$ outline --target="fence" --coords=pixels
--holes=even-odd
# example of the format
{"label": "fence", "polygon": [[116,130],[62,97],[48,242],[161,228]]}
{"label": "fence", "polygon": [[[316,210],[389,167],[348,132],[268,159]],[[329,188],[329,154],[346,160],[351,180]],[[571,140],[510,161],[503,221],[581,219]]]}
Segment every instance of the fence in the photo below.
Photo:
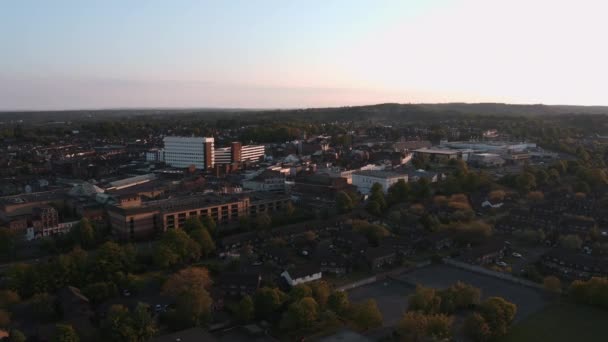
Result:
{"label": "fence", "polygon": [[458,261],[448,258],[444,258],[443,261],[445,264],[473,272],[489,276],[511,282],[521,285],[526,286],[537,289],[544,289],[542,285],[523,279],[516,277],[512,275],[487,269],[479,266],[473,265]]}

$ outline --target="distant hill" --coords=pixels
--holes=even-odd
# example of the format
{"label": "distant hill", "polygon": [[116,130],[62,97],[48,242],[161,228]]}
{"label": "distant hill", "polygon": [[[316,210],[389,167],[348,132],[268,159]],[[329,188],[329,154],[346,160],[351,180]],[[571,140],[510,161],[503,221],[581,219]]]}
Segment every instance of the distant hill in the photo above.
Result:
{"label": "distant hill", "polygon": [[95,110],[45,111],[8,111],[0,112],[0,121],[7,121],[22,120],[26,122],[42,122],[88,120],[99,120],[115,118],[126,118],[140,116],[154,116],[177,115],[195,116],[207,119],[223,119],[233,116],[247,117],[251,119],[253,114],[267,117],[294,116],[304,119],[333,119],[342,118],[363,119],[372,117],[389,118],[416,117],[422,115],[456,115],[460,114],[473,115],[522,116],[542,116],[572,114],[581,114],[604,115],[608,114],[608,106],[584,106],[531,104],[527,105],[496,103],[453,103],[431,104],[409,104],[385,103],[372,105],[323,108],[289,109],[225,109],[221,108],[163,109],[117,109]]}

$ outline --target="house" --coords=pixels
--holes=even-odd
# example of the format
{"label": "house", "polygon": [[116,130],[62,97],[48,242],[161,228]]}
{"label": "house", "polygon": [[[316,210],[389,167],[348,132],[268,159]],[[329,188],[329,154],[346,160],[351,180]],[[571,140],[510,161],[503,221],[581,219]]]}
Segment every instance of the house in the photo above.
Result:
{"label": "house", "polygon": [[608,277],[608,259],[604,258],[596,257],[560,248],[556,248],[551,250],[542,256],[540,262],[544,271],[569,280],[574,280],[579,279],[586,280],[592,277]]}
{"label": "house", "polygon": [[258,191],[281,192],[285,192],[285,175],[278,171],[269,170],[265,170],[260,174],[251,179],[247,180],[243,180],[243,188]]}
{"label": "house", "polygon": [[261,280],[261,275],[258,273],[225,272],[224,272],[220,276],[218,280],[218,285],[222,294],[225,296],[239,296],[252,295],[259,287]]}
{"label": "house", "polygon": [[290,286],[293,286],[318,280],[322,278],[322,272],[320,266],[316,264],[310,263],[309,264],[297,265],[294,269],[290,270],[285,270],[281,275],[286,281]]}
{"label": "house", "polygon": [[470,248],[464,252],[460,259],[468,263],[480,265],[485,265],[493,263],[501,259],[505,254],[507,248],[506,247],[504,241],[498,240],[491,240],[481,245],[476,247]]}
{"label": "house", "polygon": [[380,247],[374,248],[368,248],[365,254],[366,259],[370,268],[375,271],[384,267],[389,266],[395,263],[396,259],[396,252],[393,250]]}

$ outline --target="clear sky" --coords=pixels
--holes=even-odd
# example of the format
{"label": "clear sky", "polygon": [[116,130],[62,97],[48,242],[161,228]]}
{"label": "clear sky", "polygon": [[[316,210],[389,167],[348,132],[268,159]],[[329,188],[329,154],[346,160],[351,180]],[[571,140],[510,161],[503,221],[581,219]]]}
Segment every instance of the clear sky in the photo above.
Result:
{"label": "clear sky", "polygon": [[384,102],[493,102],[608,105],[608,4],[601,0],[369,0],[244,1],[166,0],[72,0],[0,0],[0,110],[147,107],[254,107],[261,108],[334,106],[368,104]]}

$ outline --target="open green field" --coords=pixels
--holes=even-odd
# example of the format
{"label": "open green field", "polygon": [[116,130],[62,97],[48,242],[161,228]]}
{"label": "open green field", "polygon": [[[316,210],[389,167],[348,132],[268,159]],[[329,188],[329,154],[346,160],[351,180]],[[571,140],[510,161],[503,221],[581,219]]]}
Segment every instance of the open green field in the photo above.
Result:
{"label": "open green field", "polygon": [[514,326],[506,337],[500,340],[500,342],[515,342],[550,341],[561,342],[578,341],[583,342],[606,341],[606,326],[608,323],[608,311],[586,306],[566,302],[562,302],[549,305],[541,311],[534,314],[525,319]]}

